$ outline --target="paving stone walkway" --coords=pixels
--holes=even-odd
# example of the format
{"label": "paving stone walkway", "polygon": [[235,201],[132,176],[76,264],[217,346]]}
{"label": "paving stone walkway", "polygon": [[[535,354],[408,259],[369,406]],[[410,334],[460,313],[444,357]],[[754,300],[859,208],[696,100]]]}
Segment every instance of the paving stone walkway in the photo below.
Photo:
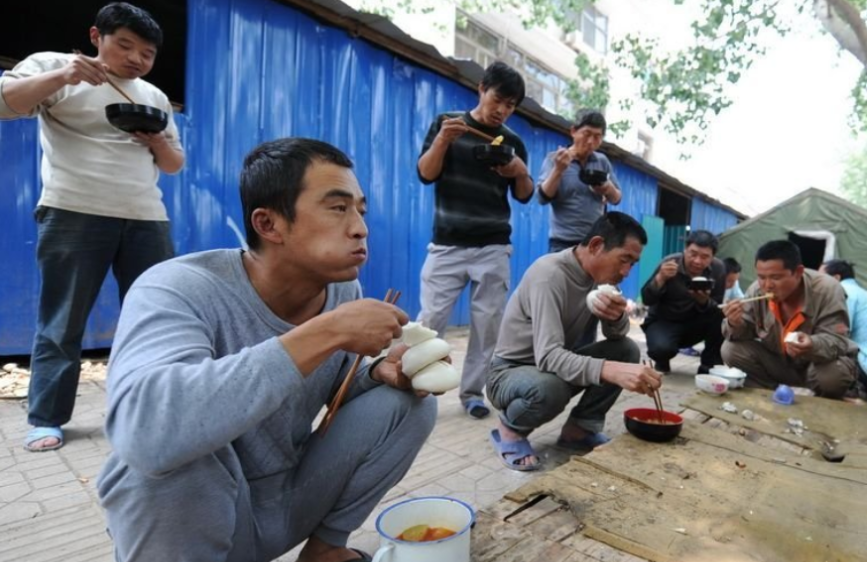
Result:
{"label": "paving stone walkway", "polygon": [[[0,400],[0,562],[112,562],[112,550],[95,490],[96,476],[109,450],[102,428],[105,416],[105,386],[102,380],[85,380],[80,384],[74,419],[65,429],[67,444],[56,452],[30,453],[23,449],[22,442],[27,430],[24,401]],[[488,440],[488,432],[496,423],[493,417],[481,421],[470,419],[464,413],[455,391],[440,397],[437,426],[406,477],[383,500],[379,507],[351,539],[351,546],[372,551],[379,545],[373,523],[381,509],[406,498],[430,495],[446,495],[462,499],[478,509],[494,503],[504,494],[534,477],[534,473],[520,473],[505,468],[494,455]],[[663,397],[668,409],[674,409],[682,398],[694,391],[692,378],[698,363],[697,359],[680,355],[671,364],[676,373],[666,376]],[[564,415],[533,434],[532,442],[549,470],[566,461],[569,456],[554,446]],[[606,431],[612,436],[623,432],[622,411],[631,407],[652,407],[652,401],[646,397],[624,392],[608,417]],[[453,361],[460,368],[466,348],[466,330],[454,329],[446,336],[454,348]],[[634,325],[631,336],[643,346],[643,334]],[[281,562],[294,562],[297,549],[279,558]]]}

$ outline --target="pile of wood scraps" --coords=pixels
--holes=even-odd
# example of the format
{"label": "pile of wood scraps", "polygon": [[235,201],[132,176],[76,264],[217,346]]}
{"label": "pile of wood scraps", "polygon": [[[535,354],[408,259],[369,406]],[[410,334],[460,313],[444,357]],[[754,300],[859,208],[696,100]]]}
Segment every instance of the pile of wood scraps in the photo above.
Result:
{"label": "pile of wood scraps", "polygon": [[30,371],[26,369],[20,368],[16,363],[7,363],[0,368],[0,399],[16,399],[27,398],[30,376]]}

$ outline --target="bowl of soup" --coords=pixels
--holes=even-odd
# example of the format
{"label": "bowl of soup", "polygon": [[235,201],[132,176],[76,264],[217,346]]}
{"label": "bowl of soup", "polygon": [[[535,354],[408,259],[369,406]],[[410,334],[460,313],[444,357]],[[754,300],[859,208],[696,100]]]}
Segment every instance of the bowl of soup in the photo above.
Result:
{"label": "bowl of soup", "polygon": [[662,442],[671,441],[680,434],[683,424],[683,418],[677,414],[652,408],[635,408],[624,411],[624,422],[628,432],[642,440],[654,442]]}

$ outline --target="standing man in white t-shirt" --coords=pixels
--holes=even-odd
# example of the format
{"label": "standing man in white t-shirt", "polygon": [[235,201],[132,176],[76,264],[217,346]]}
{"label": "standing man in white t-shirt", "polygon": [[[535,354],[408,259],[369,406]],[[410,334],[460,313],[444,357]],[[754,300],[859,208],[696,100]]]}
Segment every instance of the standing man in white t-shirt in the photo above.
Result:
{"label": "standing man in white t-shirt", "polygon": [[[25,448],[32,451],[52,450],[64,445],[61,427],[71,419],[80,371],[81,345],[86,322],[110,266],[117,280],[121,300],[136,277],[151,266],[173,256],[168,218],[157,183],[160,171],[173,175],[184,165],[184,155],[168,98],[157,88],[141,79],[151,70],[162,41],[162,30],[147,11],[120,1],[102,7],[88,33],[98,56],[45,52],[33,54],[0,78],[0,118],[11,119],[39,116],[42,153],[41,170],[43,189],[35,214],[38,225],[37,261],[42,280],[31,368],[28,421],[33,427],[25,439]],[[126,133],[113,127],[105,117],[104,106],[125,101],[108,83],[109,77],[138,103],[159,108],[168,114],[168,127],[162,133]]]}

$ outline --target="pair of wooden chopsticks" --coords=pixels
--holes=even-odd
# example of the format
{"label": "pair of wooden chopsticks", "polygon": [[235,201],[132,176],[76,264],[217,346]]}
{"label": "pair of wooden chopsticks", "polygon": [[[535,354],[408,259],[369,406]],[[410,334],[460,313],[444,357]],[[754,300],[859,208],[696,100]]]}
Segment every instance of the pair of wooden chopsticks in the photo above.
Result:
{"label": "pair of wooden chopsticks", "polygon": [[480,130],[470,126],[464,123],[465,127],[466,127],[467,131],[479,137],[484,139],[489,142],[495,141],[495,137],[487,134]]}
{"label": "pair of wooden chopsticks", "polygon": [[[359,354],[356,358],[350,369],[330,404],[323,419],[317,429],[321,437],[325,435],[344,399],[350,385],[364,357]],[[386,303],[395,305],[402,292],[390,290],[389,288],[384,299]]]}
{"label": "pair of wooden chopsticks", "polygon": [[[749,298],[741,299],[737,299],[737,302],[743,303],[756,301],[768,299],[772,299],[775,295],[771,292],[765,294]],[[736,302],[734,301],[729,301],[729,302],[717,305],[720,309],[724,308],[731,302]]]}
{"label": "pair of wooden chopsticks", "polygon": [[[118,92],[132,104],[136,104],[136,102],[121,88],[106,74],[106,79],[110,86],[114,88]],[[81,51],[77,49],[73,49],[73,54],[82,55]]]}
{"label": "pair of wooden chopsticks", "polygon": [[474,128],[467,125],[466,127],[469,132],[479,137],[484,139],[489,142],[493,142],[496,138],[494,137]]}
{"label": "pair of wooden chopsticks", "polygon": [[[664,410],[660,392],[659,389],[654,389],[652,393],[652,397],[657,411],[658,419],[660,422],[664,422]],[[650,360],[644,360],[643,364],[652,368],[655,368]]]}

